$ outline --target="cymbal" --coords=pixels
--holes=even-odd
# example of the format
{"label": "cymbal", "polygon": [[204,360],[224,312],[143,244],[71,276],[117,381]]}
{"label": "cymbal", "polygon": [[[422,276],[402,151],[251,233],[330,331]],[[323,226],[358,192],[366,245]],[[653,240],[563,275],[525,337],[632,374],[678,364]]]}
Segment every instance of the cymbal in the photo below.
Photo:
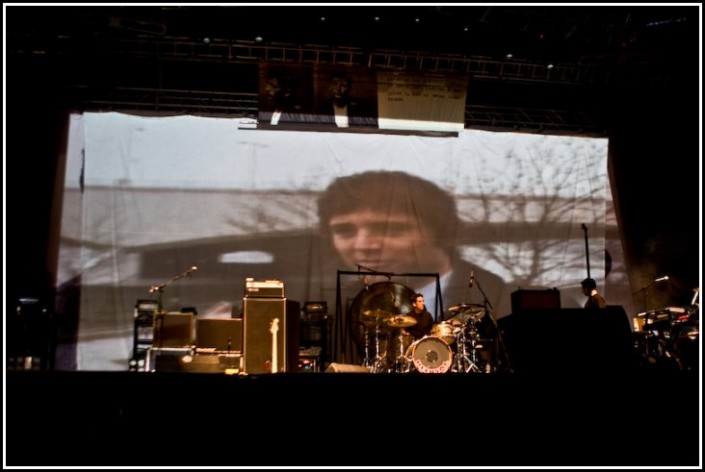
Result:
{"label": "cymbal", "polygon": [[394,315],[393,313],[385,311],[378,309],[372,309],[370,310],[366,310],[362,312],[360,316],[360,320],[364,322],[379,322],[386,319],[393,317]]}
{"label": "cymbal", "polygon": [[484,311],[484,306],[481,304],[460,304],[455,306],[450,307],[449,310],[452,313],[463,313],[469,311]]}
{"label": "cymbal", "polygon": [[397,328],[404,328],[412,326],[418,323],[413,317],[403,315],[398,315],[386,322],[390,327]]}
{"label": "cymbal", "polygon": [[465,324],[469,321],[475,322],[481,320],[485,313],[484,306],[479,304],[462,304],[449,308],[450,313],[455,313],[455,315],[448,319],[452,325],[456,326]]}
{"label": "cymbal", "polygon": [[[391,317],[386,317],[386,313],[392,313],[392,316],[410,312],[413,308],[411,302],[414,292],[411,288],[401,284],[390,282],[377,282],[362,289],[354,299],[350,309],[350,315],[348,319],[348,328],[353,342],[360,349],[366,347],[366,338],[372,328],[379,329],[381,334],[385,334],[394,329],[386,323]],[[368,315],[362,314],[369,311]]]}

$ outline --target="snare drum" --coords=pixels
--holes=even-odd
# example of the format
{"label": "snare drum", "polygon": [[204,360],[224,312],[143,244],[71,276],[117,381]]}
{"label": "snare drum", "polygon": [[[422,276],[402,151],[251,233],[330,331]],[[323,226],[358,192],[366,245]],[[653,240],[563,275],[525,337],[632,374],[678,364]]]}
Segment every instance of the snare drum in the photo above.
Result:
{"label": "snare drum", "polygon": [[445,321],[432,326],[431,335],[437,337],[441,339],[449,345],[455,343],[454,328],[449,322]]}
{"label": "snare drum", "polygon": [[416,370],[421,373],[446,373],[450,369],[453,358],[453,354],[451,348],[442,339],[431,336],[427,336],[413,343],[407,351],[406,357],[411,359]]}

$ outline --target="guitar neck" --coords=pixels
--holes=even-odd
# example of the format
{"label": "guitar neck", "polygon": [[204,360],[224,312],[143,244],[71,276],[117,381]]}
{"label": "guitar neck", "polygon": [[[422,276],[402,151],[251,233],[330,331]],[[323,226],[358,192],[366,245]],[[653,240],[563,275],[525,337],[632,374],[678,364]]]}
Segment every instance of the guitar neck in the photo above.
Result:
{"label": "guitar neck", "polygon": [[270,331],[272,335],[272,354],[271,373],[276,373],[279,371],[278,366],[278,359],[277,338],[279,318],[275,318],[271,324]]}

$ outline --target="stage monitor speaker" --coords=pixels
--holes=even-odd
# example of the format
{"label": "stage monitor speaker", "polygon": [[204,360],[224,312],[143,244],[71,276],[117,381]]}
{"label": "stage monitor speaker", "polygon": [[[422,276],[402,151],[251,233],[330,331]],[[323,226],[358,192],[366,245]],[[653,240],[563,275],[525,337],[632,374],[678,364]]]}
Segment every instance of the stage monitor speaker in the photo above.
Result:
{"label": "stage monitor speaker", "polygon": [[524,290],[520,289],[511,293],[511,301],[512,313],[517,313],[524,310],[547,309],[561,309],[560,294],[559,290],[555,289],[529,290]]}
{"label": "stage monitor speaker", "polygon": [[298,367],[300,303],[284,298],[259,298],[245,297],[243,301],[243,318],[244,322],[243,353],[244,372],[249,374],[258,373],[272,373],[274,356],[276,355],[276,372],[296,372]]}
{"label": "stage monitor speaker", "polygon": [[193,313],[168,312],[166,313],[154,313],[153,340],[153,344],[155,348],[174,348],[189,347],[193,344],[194,334],[194,317]]}
{"label": "stage monitor speaker", "polygon": [[333,362],[326,368],[325,373],[370,373],[369,367],[359,365],[349,364],[342,364]]}

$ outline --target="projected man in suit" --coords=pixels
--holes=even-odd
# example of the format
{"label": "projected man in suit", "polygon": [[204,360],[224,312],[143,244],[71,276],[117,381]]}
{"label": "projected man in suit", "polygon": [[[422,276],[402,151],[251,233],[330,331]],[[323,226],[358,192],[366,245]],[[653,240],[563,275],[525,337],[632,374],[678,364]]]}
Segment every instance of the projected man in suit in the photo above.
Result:
{"label": "projected man in suit", "polygon": [[[342,269],[381,272],[394,275],[364,277],[366,286],[376,281],[400,280],[409,285],[414,292],[424,294],[429,310],[433,313],[438,304],[436,298],[436,280],[424,277],[394,277],[395,275],[413,273],[438,273],[439,277],[444,311],[451,305],[463,303],[468,296],[471,274],[479,281],[491,304],[497,306],[506,286],[500,277],[462,259],[455,245],[460,222],[454,198],[436,185],[419,177],[403,172],[370,171],[339,178],[332,182],[319,198],[318,205],[321,229],[335,256],[333,263]],[[487,329],[482,335],[493,336],[489,329],[493,321],[486,316]],[[442,313],[436,313],[436,323],[444,317]],[[473,297],[482,301],[482,294]]]}

